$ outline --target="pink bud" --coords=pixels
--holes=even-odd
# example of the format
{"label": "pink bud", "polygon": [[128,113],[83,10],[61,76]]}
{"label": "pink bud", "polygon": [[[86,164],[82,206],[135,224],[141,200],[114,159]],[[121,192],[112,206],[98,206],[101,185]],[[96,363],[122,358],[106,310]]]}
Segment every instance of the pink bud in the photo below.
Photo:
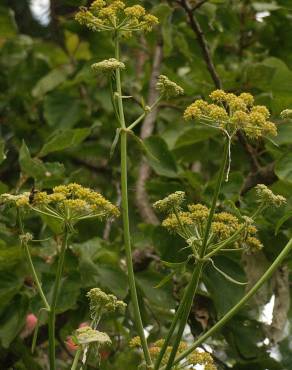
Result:
{"label": "pink bud", "polygon": [[79,324],[79,328],[85,327],[89,326],[89,323],[87,322],[83,322]]}
{"label": "pink bud", "polygon": [[66,342],[65,341],[66,346],[69,351],[75,351],[79,348],[78,347],[73,341],[72,336],[68,336]]}
{"label": "pink bud", "polygon": [[37,324],[38,320],[36,316],[32,313],[26,316],[26,319],[25,326],[20,334],[21,339],[22,338],[25,338],[29,336],[34,330]]}

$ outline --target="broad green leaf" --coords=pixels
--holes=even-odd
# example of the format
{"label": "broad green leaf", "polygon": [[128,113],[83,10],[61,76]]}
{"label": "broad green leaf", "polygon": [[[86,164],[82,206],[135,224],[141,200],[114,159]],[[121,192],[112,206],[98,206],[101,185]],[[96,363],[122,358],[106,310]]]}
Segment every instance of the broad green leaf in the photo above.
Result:
{"label": "broad green leaf", "polygon": [[[203,280],[213,300],[217,310],[220,317],[225,313],[234,305],[241,299],[244,293],[244,287],[235,284],[229,281],[213,268],[209,263],[205,269]],[[239,264],[230,258],[223,256],[221,256],[214,259],[217,266],[223,271],[227,274],[233,277],[239,281],[244,281],[245,277],[243,272],[240,268]]]}
{"label": "broad green leaf", "polygon": [[[21,279],[11,272],[7,271],[2,271],[0,273],[0,307],[4,307],[5,306],[11,301],[15,294],[17,294],[20,289],[22,285],[22,279]],[[5,262],[7,262],[10,256],[6,256],[6,258]],[[1,265],[2,263],[4,261],[1,261]],[[1,269],[2,270],[2,266]]]}
{"label": "broad green leaf", "polygon": [[96,266],[96,270],[99,276],[98,283],[102,287],[108,289],[114,293],[118,297],[124,299],[128,292],[128,280],[126,275],[123,271],[118,268],[113,267],[109,265],[101,265],[97,263]]}
{"label": "broad green leaf", "polygon": [[27,313],[29,304],[29,299],[27,295],[18,295],[15,299],[11,301],[10,307],[0,319],[0,340],[4,348],[8,348],[10,344],[13,340],[18,334],[22,328],[25,322],[25,317]]}
{"label": "broad green leaf", "polygon": [[279,230],[283,224],[291,218],[292,218],[292,210],[290,211],[289,211],[279,220],[278,221],[276,225],[275,233],[276,235],[279,231]]}
{"label": "broad green leaf", "polygon": [[207,127],[197,126],[196,126],[184,132],[178,137],[176,142],[175,145],[175,149],[177,149],[185,146],[189,146],[199,142],[204,141],[217,135],[218,131],[215,129]]}
{"label": "broad green leaf", "polygon": [[19,153],[19,161],[22,172],[34,178],[41,178],[45,175],[46,169],[43,163],[40,159],[32,158],[28,148],[23,140]]}
{"label": "broad green leaf", "polygon": [[151,303],[158,306],[170,308],[174,307],[175,303],[172,294],[171,287],[165,286],[159,290],[155,288],[163,278],[163,275],[153,271],[144,271],[146,272],[136,273],[136,279],[137,285],[142,291],[145,296],[149,301]]}
{"label": "broad green leaf", "polygon": [[19,262],[24,256],[22,249],[18,246],[0,246],[0,270],[7,270],[9,269]]}
{"label": "broad green leaf", "polygon": [[69,66],[64,66],[61,68],[57,68],[53,70],[39,80],[33,89],[32,92],[33,97],[38,98],[42,98],[45,94],[54,89],[66,80],[68,76],[72,71],[72,68]]}
{"label": "broad green leaf", "polygon": [[289,182],[292,182],[292,152],[286,154],[285,155],[276,161],[275,171],[276,175],[280,178],[278,179]]}
{"label": "broad green leaf", "polygon": [[55,132],[48,142],[44,145],[39,154],[39,156],[43,157],[50,153],[57,151],[63,150],[79,144],[87,138],[91,132],[91,128],[84,128],[82,129],[69,129]]}
{"label": "broad green leaf", "polygon": [[173,155],[169,150],[165,141],[161,138],[157,136],[148,137],[144,142],[149,151],[153,155],[149,156],[148,154],[148,160],[150,165],[158,175],[169,177],[177,177],[177,166]]}
{"label": "broad green leaf", "polygon": [[50,126],[57,127],[61,129],[73,127],[82,117],[84,113],[82,102],[80,100],[62,92],[54,92],[46,96],[44,102],[44,116]]}
{"label": "broad green leaf", "polygon": [[38,158],[32,158],[30,154],[29,150],[23,141],[19,154],[19,161],[22,172],[28,176],[33,178],[38,182],[38,186],[45,187],[50,187],[55,185],[62,180],[65,172],[65,168],[62,164],[55,162],[49,162],[45,163]]}
{"label": "broad green leaf", "polygon": [[278,134],[274,139],[273,137],[273,141],[279,145],[281,145],[292,144],[292,124],[291,122],[287,122],[278,126]]}

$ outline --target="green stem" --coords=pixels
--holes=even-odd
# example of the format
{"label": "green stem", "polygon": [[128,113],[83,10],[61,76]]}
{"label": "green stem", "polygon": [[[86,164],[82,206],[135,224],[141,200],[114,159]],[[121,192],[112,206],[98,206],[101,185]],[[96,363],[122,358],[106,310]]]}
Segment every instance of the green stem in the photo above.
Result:
{"label": "green stem", "polygon": [[78,365],[79,359],[82,352],[82,351],[80,348],[76,351],[74,359],[71,369],[72,370],[76,370]]}
{"label": "green stem", "polygon": [[[50,307],[48,302],[42,289],[41,282],[40,282],[33,264],[29,249],[28,243],[26,242],[21,242],[24,247],[24,249],[27,261],[34,280],[39,294],[44,304],[46,310],[50,312]],[[24,234],[24,228],[20,212],[19,208],[17,211],[18,222],[21,233]]]}
{"label": "green stem", "polygon": [[60,286],[66,250],[69,236],[68,230],[66,225],[65,227],[65,232],[61,247],[57,269],[53,292],[51,304],[51,308],[49,314],[49,318],[48,322],[49,328],[49,350],[50,370],[56,370],[55,357],[55,321],[57,301],[59,293]]}
{"label": "green stem", "polygon": [[227,161],[228,157],[228,140],[225,141],[224,147],[223,158],[219,172],[218,176],[215,190],[212,201],[211,207],[207,221],[206,228],[205,228],[203,241],[200,252],[200,259],[197,263],[197,265],[192,275],[191,280],[189,284],[190,288],[188,293],[185,298],[186,301],[181,303],[184,307],[183,313],[179,324],[178,332],[175,338],[174,344],[166,366],[166,370],[170,370],[172,367],[183,333],[185,326],[187,322],[192,305],[193,301],[193,297],[195,296],[199,282],[202,272],[204,263],[203,259],[206,252],[208,240],[212,222],[214,215],[219,194],[223,180]]}
{"label": "green stem", "polygon": [[29,266],[31,272],[39,294],[42,300],[47,311],[50,311],[50,307],[43,291],[42,288],[41,284],[39,280],[33,264],[29,249],[28,244],[24,242],[23,244],[25,253]]}
{"label": "green stem", "polygon": [[[230,310],[210,329],[206,333],[202,335],[191,345],[189,349],[185,351],[177,357],[173,363],[173,365],[177,364],[181,361],[193,351],[209,337],[214,334],[226,324],[242,307],[263,285],[273,274],[278,267],[283,261],[292,249],[292,238],[290,240],[272,264],[248,293]],[[162,367],[161,370],[166,370],[166,367]]]}
{"label": "green stem", "polygon": [[[129,285],[131,294],[131,298],[134,310],[134,315],[136,327],[141,340],[141,343],[147,367],[152,368],[152,363],[146,339],[140,312],[138,300],[135,280],[133,266],[131,246],[130,231],[129,221],[128,198],[127,169],[127,131],[122,130],[120,135],[121,145],[121,182],[122,204],[122,212],[124,235],[124,240],[128,275]],[[123,106],[120,70],[116,69],[116,81],[118,97],[118,107],[121,127],[125,129],[126,127]],[[118,61],[119,59],[119,44],[118,35],[115,36],[115,56]]]}

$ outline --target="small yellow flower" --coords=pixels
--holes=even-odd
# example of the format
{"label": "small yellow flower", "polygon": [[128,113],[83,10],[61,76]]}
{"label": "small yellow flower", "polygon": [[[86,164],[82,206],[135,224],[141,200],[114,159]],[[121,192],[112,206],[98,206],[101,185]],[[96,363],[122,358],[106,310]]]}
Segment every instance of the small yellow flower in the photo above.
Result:
{"label": "small yellow flower", "polygon": [[251,107],[254,103],[254,97],[249,93],[241,93],[239,96],[240,99],[244,101],[243,102],[248,106]]}
{"label": "small yellow flower", "polygon": [[125,10],[124,11],[127,16],[132,17],[139,19],[140,18],[146,14],[145,8],[139,5],[135,5],[130,7],[125,8]]}
{"label": "small yellow flower", "polygon": [[213,101],[220,102],[224,102],[226,101],[227,93],[220,89],[213,91],[209,96]]}
{"label": "small yellow flower", "polygon": [[129,346],[130,348],[141,347],[141,341],[140,337],[136,336],[137,337],[133,337],[129,342]]}

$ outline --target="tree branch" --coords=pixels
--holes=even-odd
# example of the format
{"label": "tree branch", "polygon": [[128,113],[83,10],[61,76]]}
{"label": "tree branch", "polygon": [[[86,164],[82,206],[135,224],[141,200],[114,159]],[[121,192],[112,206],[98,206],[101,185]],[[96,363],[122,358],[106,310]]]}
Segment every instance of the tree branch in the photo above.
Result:
{"label": "tree branch", "polygon": [[[151,172],[151,169],[148,164],[143,157],[139,170],[138,177],[136,184],[136,203],[140,214],[144,220],[148,223],[154,224],[158,224],[158,220],[149,202],[148,194],[145,189],[145,184],[149,177]],[[161,64],[163,55],[162,43],[158,42],[155,49],[153,60],[153,64],[151,76],[150,81],[148,99],[146,104],[150,106],[158,99],[158,92],[156,89],[156,85],[157,79],[160,73]],[[143,122],[140,135],[142,140],[148,137],[153,133],[154,127],[155,122],[157,117],[158,108],[155,108],[151,113],[147,115]]]}
{"label": "tree branch", "polygon": [[194,14],[194,10],[199,8],[206,1],[202,1],[196,5],[192,9],[186,0],[180,0],[179,3],[185,11],[187,15],[189,23],[192,29],[196,35],[197,39],[202,51],[203,57],[206,63],[208,70],[216,88],[221,89],[222,87],[222,83],[216,70],[213,62],[208,44],[204,34],[201,27]]}

